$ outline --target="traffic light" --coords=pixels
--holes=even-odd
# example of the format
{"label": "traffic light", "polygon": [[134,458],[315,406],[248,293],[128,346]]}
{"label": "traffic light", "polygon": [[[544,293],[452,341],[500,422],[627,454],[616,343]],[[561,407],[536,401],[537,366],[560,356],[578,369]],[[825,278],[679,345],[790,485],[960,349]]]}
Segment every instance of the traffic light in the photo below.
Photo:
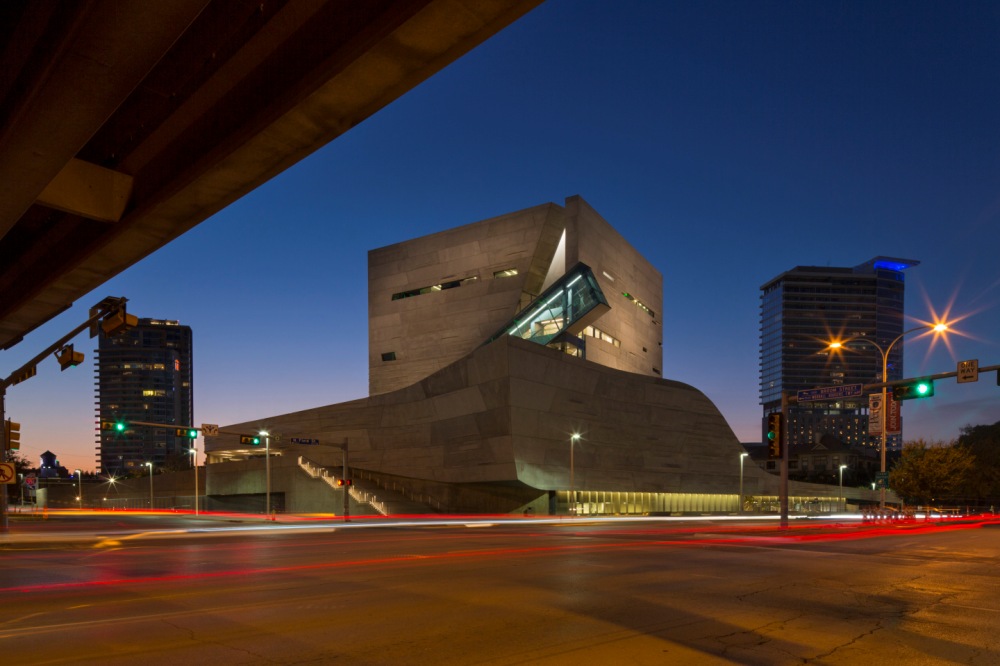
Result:
{"label": "traffic light", "polygon": [[188,438],[193,439],[197,438],[198,430],[193,428],[176,428],[175,431],[175,437],[184,437]]}
{"label": "traffic light", "polygon": [[768,446],[770,458],[782,458],[783,422],[783,414],[779,412],[768,414],[767,421],[767,425],[766,442]]}
{"label": "traffic light", "polygon": [[240,435],[240,444],[256,446],[260,445],[260,437],[252,435]]}
{"label": "traffic light", "polygon": [[10,450],[19,450],[20,446],[20,423],[13,422],[8,418],[4,423],[6,448]]}
{"label": "traffic light", "polygon": [[60,366],[61,372],[70,367],[78,365],[84,361],[84,353],[74,351],[73,344],[64,347],[56,352],[55,356]]}
{"label": "traffic light", "polygon": [[127,426],[124,422],[120,421],[109,421],[105,420],[100,422],[100,430],[111,430],[117,432],[124,432]]}
{"label": "traffic light", "polygon": [[353,485],[353,481],[350,479],[339,479],[337,482],[337,486],[340,487],[345,487]]}
{"label": "traffic light", "polygon": [[101,324],[101,328],[107,336],[113,336],[126,331],[138,325],[138,317],[126,313],[124,305],[120,309],[106,316]]}
{"label": "traffic light", "polygon": [[929,380],[919,380],[908,384],[898,385],[893,387],[893,396],[896,401],[929,397],[934,396],[934,390],[933,381]]}

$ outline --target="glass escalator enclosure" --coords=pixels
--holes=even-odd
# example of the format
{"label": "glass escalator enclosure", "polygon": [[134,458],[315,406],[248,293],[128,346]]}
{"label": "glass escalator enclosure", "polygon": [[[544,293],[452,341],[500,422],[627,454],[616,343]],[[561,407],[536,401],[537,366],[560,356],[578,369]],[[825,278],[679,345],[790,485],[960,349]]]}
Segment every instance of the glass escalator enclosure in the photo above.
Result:
{"label": "glass escalator enclosure", "polygon": [[583,344],[578,335],[589,325],[611,309],[592,271],[586,264],[578,263],[487,340],[485,345],[507,334],[540,344],[557,347],[573,353],[573,349],[579,350],[578,355],[582,355]]}

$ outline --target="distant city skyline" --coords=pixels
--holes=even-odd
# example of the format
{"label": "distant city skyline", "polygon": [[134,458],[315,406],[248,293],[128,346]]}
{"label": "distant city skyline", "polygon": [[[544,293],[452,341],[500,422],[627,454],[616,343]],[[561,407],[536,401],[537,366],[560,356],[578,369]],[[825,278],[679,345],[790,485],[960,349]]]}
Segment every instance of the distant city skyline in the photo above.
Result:
{"label": "distant city skyline", "polygon": [[[198,332],[194,423],[228,424],[367,396],[367,251],[579,193],[664,275],[663,377],[694,385],[712,399],[742,442],[760,441],[759,287],[776,275],[800,265],[852,265],[879,254],[920,260],[907,274],[906,318],[911,325],[945,316],[956,328],[943,344],[913,337],[905,345],[907,376],[954,371],[959,360],[977,359],[982,366],[1000,363],[1000,138],[999,5],[990,2],[670,3],[550,0],[363,123],[85,297],[0,356],[4,376],[87,318],[88,308],[107,296],[126,296],[131,314],[177,319]],[[54,359],[39,364],[38,375],[8,390],[6,415],[21,423],[22,454],[33,464],[48,449],[69,469],[94,470],[93,348],[83,335],[74,341],[85,363],[60,373]],[[934,398],[906,402],[903,414],[906,439],[953,440],[963,426],[1000,422],[1000,388],[992,372],[973,384],[939,381]]]}

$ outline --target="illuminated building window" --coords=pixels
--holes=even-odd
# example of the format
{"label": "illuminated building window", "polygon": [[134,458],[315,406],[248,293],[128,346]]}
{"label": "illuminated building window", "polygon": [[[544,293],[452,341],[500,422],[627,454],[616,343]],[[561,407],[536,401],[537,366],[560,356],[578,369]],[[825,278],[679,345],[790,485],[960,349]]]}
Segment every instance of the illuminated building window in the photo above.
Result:
{"label": "illuminated building window", "polygon": [[621,341],[602,330],[592,326],[588,326],[583,331],[583,335],[589,336],[601,340],[619,348],[621,347]]}
{"label": "illuminated building window", "polygon": [[454,288],[466,285],[477,280],[478,276],[471,276],[461,279],[447,282],[443,282],[439,284],[396,293],[393,294],[391,300],[397,300],[425,294]]}
{"label": "illuminated building window", "polygon": [[631,301],[638,307],[643,310],[648,314],[655,320],[655,312],[647,306],[630,294],[626,292],[622,292],[623,296]]}

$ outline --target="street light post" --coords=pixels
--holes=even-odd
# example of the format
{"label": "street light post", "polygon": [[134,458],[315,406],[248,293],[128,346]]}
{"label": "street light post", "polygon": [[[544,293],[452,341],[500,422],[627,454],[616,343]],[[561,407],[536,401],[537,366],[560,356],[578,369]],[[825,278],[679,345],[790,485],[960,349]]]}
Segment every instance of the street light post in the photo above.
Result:
{"label": "street light post", "polygon": [[744,481],[744,460],[749,454],[746,452],[742,452],[739,457],[740,463],[740,482],[738,502],[738,513],[743,514]]}
{"label": "street light post", "polygon": [[[944,323],[926,324],[906,330],[893,339],[884,350],[877,342],[866,337],[857,336],[841,342],[831,342],[828,348],[839,349],[848,343],[857,340],[862,340],[874,346],[882,354],[882,374],[881,403],[882,414],[880,432],[880,471],[883,478],[886,470],[886,457],[887,441],[886,420],[887,406],[888,358],[894,345],[906,335],[915,331],[932,330],[937,333],[942,333],[948,330],[948,326]],[[881,485],[880,490],[880,509],[885,509],[886,485]]]}
{"label": "street light post", "polygon": [[77,469],[74,471],[77,477],[78,485],[78,507],[82,510],[83,497],[82,490],[82,474],[81,470]]}
{"label": "street light post", "polygon": [[260,431],[259,435],[265,437],[265,462],[266,482],[265,517],[269,517],[271,513],[270,493],[271,487],[270,461],[269,448],[269,431]]}
{"label": "street light post", "polygon": [[570,438],[570,489],[569,508],[571,513],[575,515],[575,496],[574,473],[574,443],[580,439],[580,434],[576,433],[573,433]]}
{"label": "street light post", "polygon": [[153,506],[154,493],[153,490],[153,462],[147,462],[143,464],[148,467],[149,477],[150,494],[149,507],[152,512]]}
{"label": "street light post", "polygon": [[839,503],[841,506],[841,510],[845,512],[846,508],[843,492],[843,472],[847,465],[841,464],[839,467],[839,476],[840,486]]}
{"label": "street light post", "polygon": [[194,490],[194,512],[196,516],[199,514],[199,490],[198,477],[197,456],[196,439],[190,450],[192,457],[192,463],[194,470],[194,479],[195,483]]}

